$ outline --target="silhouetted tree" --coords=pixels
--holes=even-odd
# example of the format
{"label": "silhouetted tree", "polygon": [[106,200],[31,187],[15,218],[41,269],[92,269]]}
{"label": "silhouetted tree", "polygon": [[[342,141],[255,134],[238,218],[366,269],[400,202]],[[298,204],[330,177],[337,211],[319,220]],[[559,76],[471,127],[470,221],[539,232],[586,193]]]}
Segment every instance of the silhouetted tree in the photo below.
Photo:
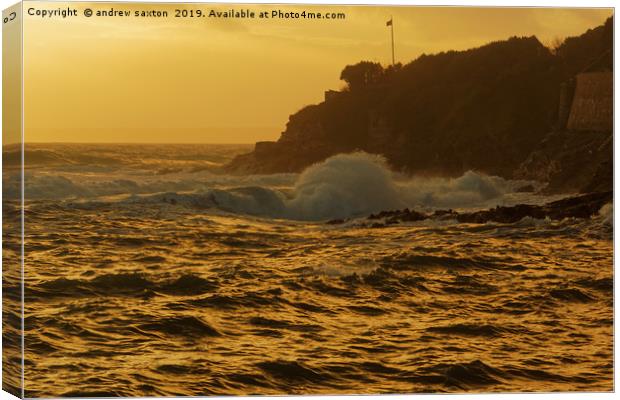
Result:
{"label": "silhouetted tree", "polygon": [[613,70],[613,17],[609,17],[606,21],[604,25],[591,29],[579,36],[566,38],[556,51],[557,56],[562,60],[565,72],[569,76],[574,75],[595,64],[596,69],[602,69]]}
{"label": "silhouetted tree", "polygon": [[376,83],[382,78],[384,71],[382,66],[378,63],[367,61],[363,61],[353,65],[348,65],[341,71],[340,79],[345,81],[347,83],[349,90],[353,91],[364,88],[371,84]]}

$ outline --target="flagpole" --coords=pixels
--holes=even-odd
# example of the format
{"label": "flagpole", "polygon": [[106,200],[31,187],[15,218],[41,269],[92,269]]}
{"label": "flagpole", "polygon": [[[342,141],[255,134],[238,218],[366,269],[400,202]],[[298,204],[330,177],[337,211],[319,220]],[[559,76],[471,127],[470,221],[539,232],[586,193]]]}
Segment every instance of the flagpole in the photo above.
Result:
{"label": "flagpole", "polygon": [[392,15],[390,20],[391,22],[390,26],[391,30],[391,36],[392,54],[392,65],[395,65],[394,45],[394,28],[393,17]]}

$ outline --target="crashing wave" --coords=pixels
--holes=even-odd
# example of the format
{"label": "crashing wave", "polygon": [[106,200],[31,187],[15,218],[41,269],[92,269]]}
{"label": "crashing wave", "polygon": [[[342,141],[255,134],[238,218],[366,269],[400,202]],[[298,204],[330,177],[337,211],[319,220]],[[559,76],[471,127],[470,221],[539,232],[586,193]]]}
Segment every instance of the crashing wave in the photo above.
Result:
{"label": "crashing wave", "polygon": [[333,156],[308,168],[299,175],[289,174],[238,176],[210,174],[199,179],[195,176],[184,176],[176,180],[142,179],[117,179],[104,180],[70,179],[64,176],[43,175],[39,176],[26,176],[26,192],[28,198],[78,199],[125,195],[125,202],[165,202],[204,208],[213,207],[229,212],[254,215],[264,217],[312,221],[363,216],[384,210],[393,210],[409,207],[436,208],[464,208],[493,206],[501,203],[505,195],[513,193],[515,182],[470,171],[457,178],[440,178],[406,177],[390,170],[381,156],[359,152]]}

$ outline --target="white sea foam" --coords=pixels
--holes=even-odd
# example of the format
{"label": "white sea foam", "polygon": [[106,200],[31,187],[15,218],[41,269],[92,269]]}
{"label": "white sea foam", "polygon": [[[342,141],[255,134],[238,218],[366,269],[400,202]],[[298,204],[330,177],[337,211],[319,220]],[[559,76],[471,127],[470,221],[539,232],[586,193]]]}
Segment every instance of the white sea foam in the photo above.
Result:
{"label": "white sea foam", "polygon": [[126,201],[167,202],[203,207],[215,207],[226,211],[267,217],[300,220],[322,220],[363,216],[380,211],[408,208],[461,208],[486,207],[502,204],[505,194],[513,195],[514,182],[470,171],[457,178],[441,178],[407,177],[391,171],[381,156],[358,152],[333,156],[308,168],[300,174],[285,174],[242,176],[219,174],[206,171],[195,173],[182,172],[161,177],[140,170],[116,171],[96,174],[90,173],[81,175],[74,172],[53,171],[58,174],[26,175],[26,193],[29,198],[68,199],[126,195]]}
{"label": "white sea foam", "polygon": [[378,156],[360,153],[337,155],[310,167],[303,172],[295,184],[293,194],[286,204],[288,216],[295,219],[314,220],[348,217],[358,215],[363,215],[382,210],[402,208],[407,205],[397,184],[382,158]]}
{"label": "white sea foam", "polygon": [[380,211],[422,206],[434,208],[483,206],[493,199],[497,199],[510,190],[509,182],[501,178],[487,176],[470,171],[456,179],[438,178],[419,178],[407,179],[391,172],[382,157],[363,153],[337,155],[310,167],[300,174],[291,191],[285,197],[281,192],[275,194],[269,189],[256,187],[223,191],[219,190],[210,192],[217,206],[232,211],[275,217],[302,220],[320,220],[361,216]]}

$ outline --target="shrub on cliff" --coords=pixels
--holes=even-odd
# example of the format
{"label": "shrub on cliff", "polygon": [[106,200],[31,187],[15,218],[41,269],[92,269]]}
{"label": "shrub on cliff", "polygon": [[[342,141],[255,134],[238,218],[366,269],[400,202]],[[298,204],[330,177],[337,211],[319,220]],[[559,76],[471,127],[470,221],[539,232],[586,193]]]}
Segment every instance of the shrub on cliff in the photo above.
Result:
{"label": "shrub on cliff", "polygon": [[347,83],[347,88],[352,91],[364,89],[370,85],[377,83],[381,80],[384,74],[384,70],[381,64],[368,61],[363,61],[353,65],[347,65],[340,74],[340,79]]}

